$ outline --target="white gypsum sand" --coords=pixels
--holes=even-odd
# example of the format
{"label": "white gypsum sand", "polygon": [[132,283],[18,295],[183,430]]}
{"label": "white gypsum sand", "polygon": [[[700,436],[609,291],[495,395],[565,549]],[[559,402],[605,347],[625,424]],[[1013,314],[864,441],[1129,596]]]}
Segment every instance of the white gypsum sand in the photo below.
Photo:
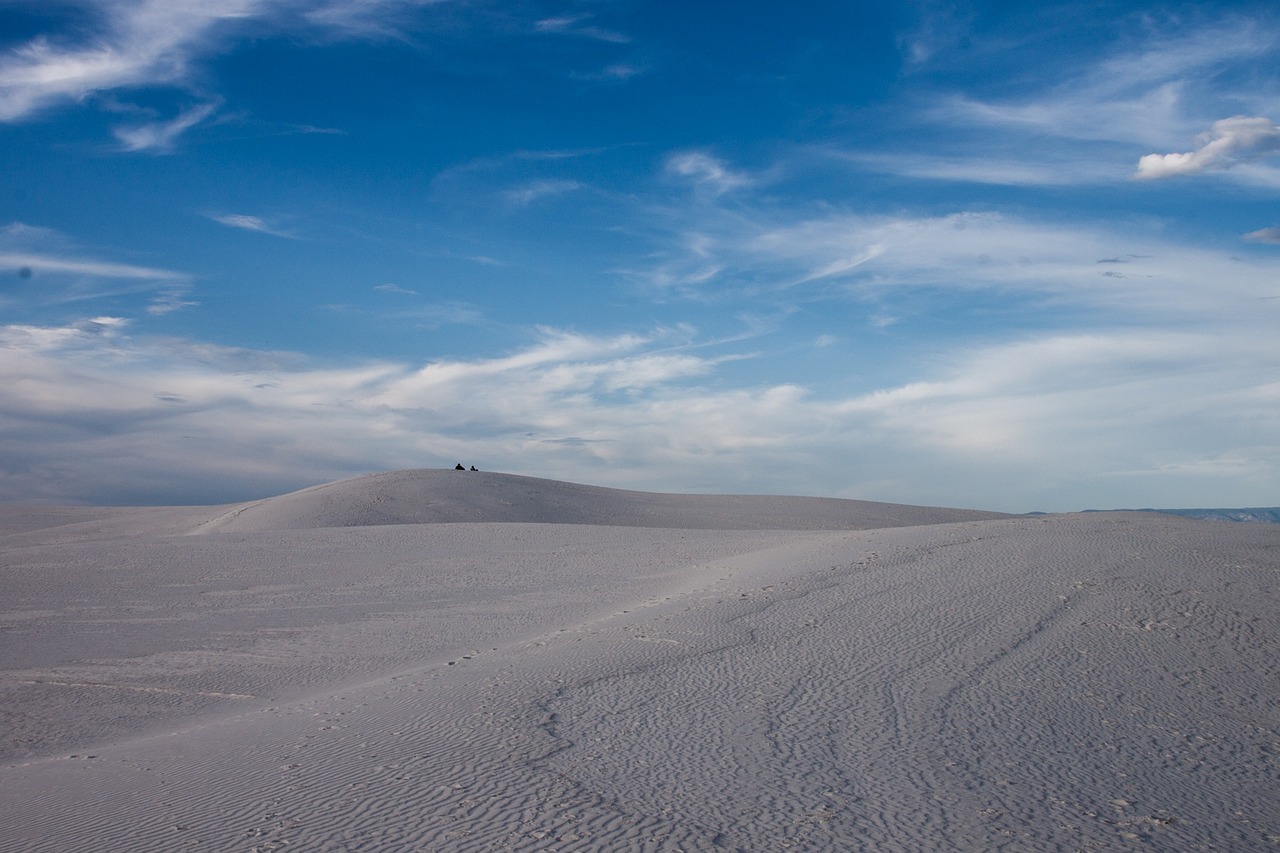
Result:
{"label": "white gypsum sand", "polygon": [[646,495],[471,472],[396,472],[235,507],[93,510],[0,508],[0,708],[4,751],[0,850],[194,849],[415,850],[1272,850],[1278,844],[1276,582],[1280,529],[1128,512],[1009,518],[983,513],[811,499]]}

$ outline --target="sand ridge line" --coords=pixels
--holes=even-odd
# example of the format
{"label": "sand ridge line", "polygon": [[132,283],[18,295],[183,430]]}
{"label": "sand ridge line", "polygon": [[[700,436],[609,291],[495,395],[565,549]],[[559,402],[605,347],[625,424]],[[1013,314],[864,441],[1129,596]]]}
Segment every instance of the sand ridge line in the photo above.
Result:
{"label": "sand ridge line", "polygon": [[263,504],[265,500],[261,500],[237,505],[224,512],[185,531],[183,535],[192,536],[205,535],[217,531],[238,517],[246,511]]}
{"label": "sand ridge line", "polygon": [[248,504],[221,515],[206,529],[240,533],[298,529],[459,522],[517,522],[677,529],[794,530],[850,530],[1010,517],[1000,513],[932,507],[917,507],[846,499],[748,495],[678,495],[630,491],[489,472],[460,472],[437,470],[410,470],[355,477]]}
{"label": "sand ridge line", "polygon": [[94,688],[174,695],[190,695],[217,698],[240,699],[253,699],[258,697],[248,694],[153,687],[149,686],[95,682],[64,681],[45,679],[17,679],[15,683],[31,685],[45,685],[84,688]]}
{"label": "sand ridge line", "polygon": [[[246,512],[271,503],[272,497],[233,505],[226,511],[207,521],[201,523],[189,530],[185,531],[184,535],[201,535],[215,532],[229,524]],[[339,481],[320,483],[288,494],[296,496],[310,495],[329,489],[334,486],[348,481],[339,479]],[[373,478],[385,475],[375,475],[366,475]],[[361,476],[349,479],[362,479]]]}

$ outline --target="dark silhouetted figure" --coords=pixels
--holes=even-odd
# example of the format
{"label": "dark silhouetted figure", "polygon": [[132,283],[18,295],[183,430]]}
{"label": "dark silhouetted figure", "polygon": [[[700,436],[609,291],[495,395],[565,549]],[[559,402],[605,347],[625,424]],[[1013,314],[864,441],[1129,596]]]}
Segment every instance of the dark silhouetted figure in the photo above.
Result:
{"label": "dark silhouetted figure", "polygon": [[457,470],[461,471],[466,470],[464,466],[460,463],[458,463],[455,467],[454,471],[455,470]]}
{"label": "dark silhouetted figure", "polygon": [[478,470],[473,464],[470,468],[470,471],[476,471]]}

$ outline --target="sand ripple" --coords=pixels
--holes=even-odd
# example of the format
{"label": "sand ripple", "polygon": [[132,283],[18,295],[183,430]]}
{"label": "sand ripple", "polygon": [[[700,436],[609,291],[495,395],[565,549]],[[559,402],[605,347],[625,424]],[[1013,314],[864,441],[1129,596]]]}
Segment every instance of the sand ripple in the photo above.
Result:
{"label": "sand ripple", "polygon": [[[1273,850],[1280,841],[1277,574],[1280,569],[1280,527],[1224,525],[1140,514],[1083,514],[854,531],[683,531],[562,525],[456,524],[159,537],[137,542],[85,538],[9,540],[5,635],[27,645],[6,645],[5,711],[28,736],[3,767],[0,850],[637,850],[1065,850]],[[66,660],[46,648],[55,622],[66,636]],[[16,569],[48,580],[40,589],[13,581]],[[83,653],[95,631],[107,641],[97,658]]]}

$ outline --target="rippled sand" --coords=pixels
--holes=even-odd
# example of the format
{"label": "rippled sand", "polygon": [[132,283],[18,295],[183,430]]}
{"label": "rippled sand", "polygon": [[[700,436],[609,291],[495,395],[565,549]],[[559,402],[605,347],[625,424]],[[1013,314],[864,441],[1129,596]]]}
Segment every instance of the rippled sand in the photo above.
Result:
{"label": "rippled sand", "polygon": [[1,850],[621,850],[1274,850],[1280,841],[1276,582],[1280,568],[1280,525],[1233,525],[1130,512],[1032,517],[815,499],[648,495],[473,472],[394,472],[235,507],[117,510],[0,508],[0,789]]}

